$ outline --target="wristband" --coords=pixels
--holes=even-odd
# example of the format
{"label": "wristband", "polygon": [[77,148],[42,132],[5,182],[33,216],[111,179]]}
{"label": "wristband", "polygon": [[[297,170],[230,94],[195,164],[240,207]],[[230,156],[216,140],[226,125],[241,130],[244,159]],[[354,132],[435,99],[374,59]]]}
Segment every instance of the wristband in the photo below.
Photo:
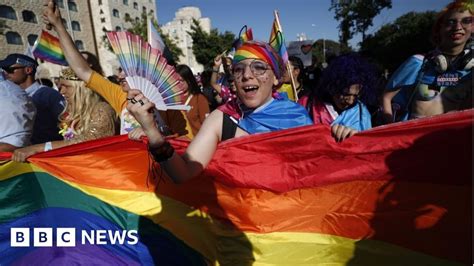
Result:
{"label": "wristband", "polygon": [[49,151],[53,149],[52,147],[52,143],[50,142],[46,142],[44,145],[44,149],[45,153],[47,151]]}
{"label": "wristband", "polygon": [[165,141],[165,143],[156,149],[152,150],[150,150],[150,152],[156,162],[161,162],[165,161],[169,159],[173,156],[174,152],[174,149],[168,141]]}

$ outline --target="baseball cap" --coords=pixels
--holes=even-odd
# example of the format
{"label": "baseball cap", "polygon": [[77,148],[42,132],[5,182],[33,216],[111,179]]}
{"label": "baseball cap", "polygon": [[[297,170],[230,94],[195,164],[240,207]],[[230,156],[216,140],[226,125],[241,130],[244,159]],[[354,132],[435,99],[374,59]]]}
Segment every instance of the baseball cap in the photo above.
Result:
{"label": "baseball cap", "polygon": [[7,68],[11,66],[11,65],[18,64],[24,66],[28,66],[37,67],[38,65],[36,61],[32,58],[28,56],[22,54],[18,54],[14,53],[9,55],[3,60],[0,61],[0,68]]}

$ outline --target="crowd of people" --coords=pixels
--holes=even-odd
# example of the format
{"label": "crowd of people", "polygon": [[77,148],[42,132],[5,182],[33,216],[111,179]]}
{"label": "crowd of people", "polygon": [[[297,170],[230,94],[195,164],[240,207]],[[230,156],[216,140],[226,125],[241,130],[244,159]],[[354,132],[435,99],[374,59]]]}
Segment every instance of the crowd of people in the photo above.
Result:
{"label": "crowd of people", "polygon": [[[216,55],[212,68],[203,72],[197,79],[187,65],[176,65],[176,71],[185,85],[190,111],[160,111],[136,88],[130,88],[122,71],[115,77],[105,78],[94,54],[78,51],[62,22],[60,13],[51,0],[44,10],[43,19],[56,32],[69,67],[61,72],[58,91],[34,80],[38,64],[34,59],[20,54],[10,54],[0,64],[5,81],[0,81],[1,107],[4,118],[0,123],[0,150],[13,152],[13,161],[24,161],[33,154],[88,140],[119,134],[128,134],[134,141],[148,136],[149,151],[175,182],[183,182],[198,175],[211,160],[219,142],[233,138],[315,124],[329,125],[335,141],[342,141],[362,131],[384,124],[425,117],[472,108],[472,14],[472,4],[464,0],[455,0],[440,12],[433,28],[433,40],[437,49],[424,55],[414,55],[401,65],[386,82],[381,82],[381,76],[371,61],[356,53],[344,54],[333,58],[317,77],[308,82],[303,63],[298,57],[289,56],[289,72],[277,52],[267,43],[256,41],[237,42],[233,52]],[[184,154],[179,156],[167,140],[170,137],[188,137],[192,140]]]}

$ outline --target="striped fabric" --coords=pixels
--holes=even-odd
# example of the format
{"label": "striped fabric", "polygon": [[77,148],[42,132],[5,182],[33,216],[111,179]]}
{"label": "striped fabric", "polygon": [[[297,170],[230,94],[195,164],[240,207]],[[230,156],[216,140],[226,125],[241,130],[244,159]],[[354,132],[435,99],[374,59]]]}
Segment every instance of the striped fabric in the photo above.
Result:
{"label": "striped fabric", "polygon": [[[75,261],[84,264],[139,265],[206,265],[274,265],[322,264],[341,265],[464,265],[470,262],[472,187],[471,173],[472,159],[472,133],[474,111],[470,110],[365,131],[339,144],[332,139],[326,126],[318,125],[249,136],[220,143],[212,161],[201,176],[185,184],[175,185],[150,159],[144,144],[127,140],[125,135],[83,143],[35,155],[25,164],[9,162],[7,153],[0,154],[4,161],[0,168],[0,264],[21,263],[25,264],[54,263],[71,264]],[[11,248],[9,236],[11,227],[73,227],[78,229],[138,230],[140,242],[134,245],[78,245],[74,248]],[[187,141],[173,140],[172,144],[180,154],[189,145]]]}

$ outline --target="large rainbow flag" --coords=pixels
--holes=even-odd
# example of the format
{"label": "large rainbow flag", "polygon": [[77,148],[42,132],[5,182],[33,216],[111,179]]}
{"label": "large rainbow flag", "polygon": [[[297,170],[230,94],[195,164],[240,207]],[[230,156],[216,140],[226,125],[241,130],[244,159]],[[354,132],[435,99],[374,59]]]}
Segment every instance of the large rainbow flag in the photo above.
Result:
{"label": "large rainbow flag", "polygon": [[[83,143],[35,155],[29,158],[29,163],[10,163],[8,153],[0,154],[0,241],[0,265],[70,265],[74,263],[89,265],[297,265],[465,265],[471,263],[472,247],[472,135],[474,110],[461,112],[381,127],[361,133],[341,143],[334,143],[327,126],[310,126],[240,138],[220,143],[213,159],[202,175],[184,184],[176,185],[150,160],[144,144],[127,140],[126,135]],[[31,247],[10,247],[11,228],[31,228],[36,227],[75,228],[77,233],[81,230],[138,230],[139,243],[112,244],[108,237],[103,245],[78,243],[73,247],[46,247]],[[189,145],[187,141],[173,139],[172,143],[180,153]]]}

